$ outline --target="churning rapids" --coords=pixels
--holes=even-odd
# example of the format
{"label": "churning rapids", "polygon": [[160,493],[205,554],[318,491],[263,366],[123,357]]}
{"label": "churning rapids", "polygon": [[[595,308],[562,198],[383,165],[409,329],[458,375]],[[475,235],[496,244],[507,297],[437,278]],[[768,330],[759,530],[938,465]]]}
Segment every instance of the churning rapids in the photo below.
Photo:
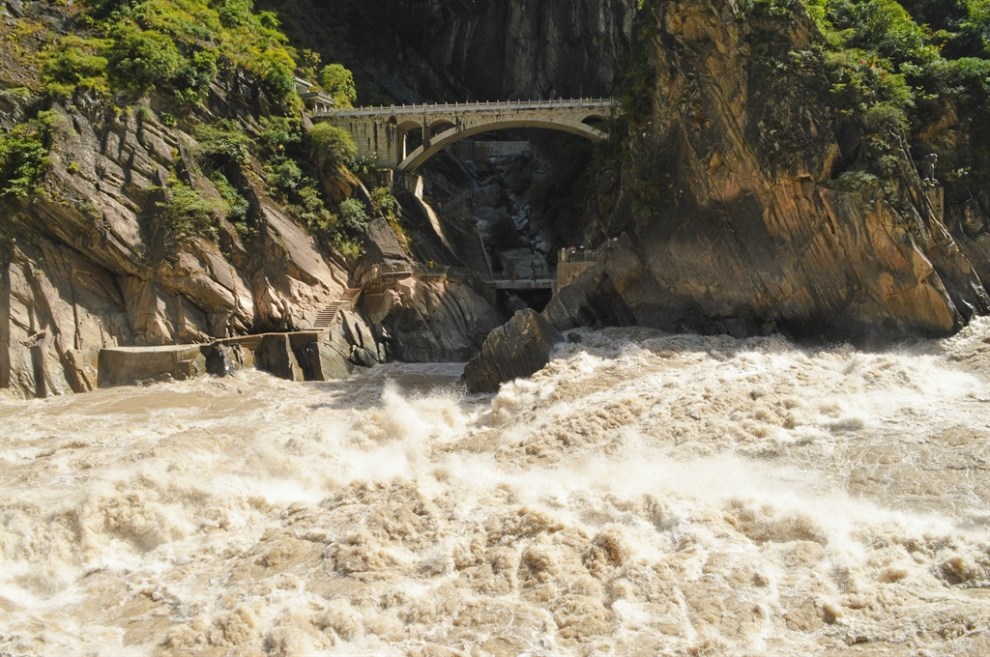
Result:
{"label": "churning rapids", "polygon": [[820,655],[987,656],[990,652],[990,324],[984,318],[953,338],[872,354],[847,347],[803,348],[779,339],[673,336],[640,329],[585,331],[536,376],[505,385],[496,396],[465,396],[456,386],[461,365],[384,366],[339,383],[293,384],[257,372],[27,402],[2,399],[2,567],[0,655],[62,656],[573,655]]}

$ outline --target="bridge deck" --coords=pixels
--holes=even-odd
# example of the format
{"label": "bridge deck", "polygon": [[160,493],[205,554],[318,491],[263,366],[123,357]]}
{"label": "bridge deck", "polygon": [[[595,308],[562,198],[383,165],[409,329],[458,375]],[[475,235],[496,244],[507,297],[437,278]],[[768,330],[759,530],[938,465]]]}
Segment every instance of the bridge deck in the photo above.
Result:
{"label": "bridge deck", "polygon": [[497,101],[454,103],[373,106],[344,109],[330,109],[313,113],[313,118],[352,118],[378,116],[407,115],[417,115],[441,113],[465,113],[478,112],[535,110],[588,109],[610,109],[616,104],[612,98],[584,98],[578,99],[527,100],[523,101]]}

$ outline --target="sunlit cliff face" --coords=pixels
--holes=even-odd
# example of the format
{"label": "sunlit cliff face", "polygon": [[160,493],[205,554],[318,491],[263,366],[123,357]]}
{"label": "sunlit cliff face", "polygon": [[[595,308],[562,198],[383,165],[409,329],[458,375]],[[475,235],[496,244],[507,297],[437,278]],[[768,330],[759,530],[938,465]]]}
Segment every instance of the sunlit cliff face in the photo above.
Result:
{"label": "sunlit cliff face", "polygon": [[980,320],[952,339],[878,354],[843,348],[801,349],[779,339],[670,336],[635,328],[584,333],[534,378],[506,384],[496,396],[465,397],[454,387],[460,365],[387,366],[335,384],[292,384],[257,373],[27,402],[3,399],[1,653],[16,655],[337,655],[562,654],[985,655],[990,649],[990,487],[987,419],[990,414],[990,325]]}

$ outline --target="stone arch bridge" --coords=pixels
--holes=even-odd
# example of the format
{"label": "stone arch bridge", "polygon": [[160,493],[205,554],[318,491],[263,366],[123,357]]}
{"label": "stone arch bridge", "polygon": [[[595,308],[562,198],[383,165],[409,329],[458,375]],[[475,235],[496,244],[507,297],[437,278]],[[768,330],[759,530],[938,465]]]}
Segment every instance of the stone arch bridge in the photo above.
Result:
{"label": "stone arch bridge", "polygon": [[[598,125],[617,111],[617,106],[611,98],[573,99],[432,104],[335,109],[319,103],[311,117],[315,121],[325,121],[347,130],[354,138],[359,158],[377,165],[411,173],[446,146],[465,138],[488,131],[513,128],[540,128],[564,131],[597,141],[607,139],[607,134]],[[409,151],[409,138],[418,132],[422,143]]]}

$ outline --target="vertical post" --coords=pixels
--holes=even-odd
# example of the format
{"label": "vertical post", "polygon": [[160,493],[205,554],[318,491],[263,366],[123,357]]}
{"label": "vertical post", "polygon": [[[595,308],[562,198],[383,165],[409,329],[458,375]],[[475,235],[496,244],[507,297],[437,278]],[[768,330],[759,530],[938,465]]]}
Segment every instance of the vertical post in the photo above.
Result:
{"label": "vertical post", "polygon": [[36,398],[48,398],[47,369],[45,360],[48,344],[48,337],[46,332],[42,332],[34,337],[32,342],[29,347],[31,357],[35,388],[35,394]]}

